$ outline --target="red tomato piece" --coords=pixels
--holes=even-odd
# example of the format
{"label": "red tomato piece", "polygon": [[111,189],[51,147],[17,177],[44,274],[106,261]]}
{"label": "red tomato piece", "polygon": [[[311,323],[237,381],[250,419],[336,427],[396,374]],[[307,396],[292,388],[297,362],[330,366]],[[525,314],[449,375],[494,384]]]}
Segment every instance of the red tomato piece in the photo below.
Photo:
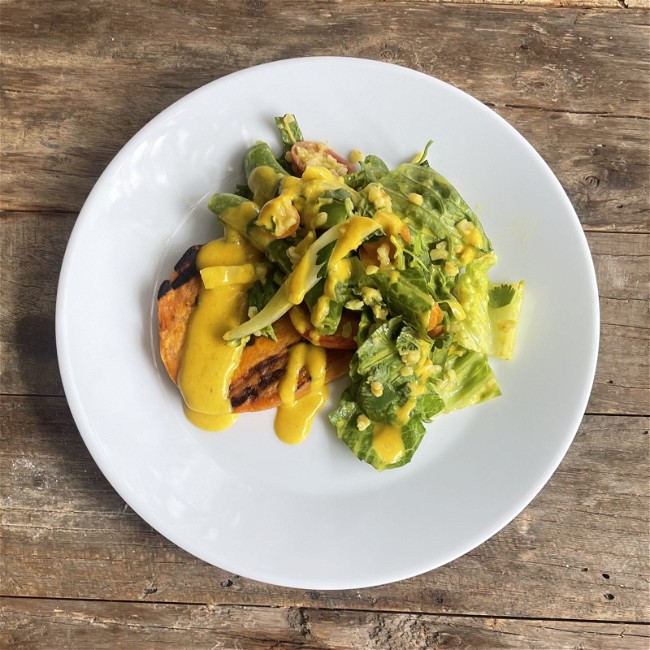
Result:
{"label": "red tomato piece", "polygon": [[296,143],[292,146],[290,154],[290,160],[294,173],[300,176],[308,166],[315,165],[319,165],[327,167],[339,175],[343,175],[355,171],[355,166],[349,161],[341,156],[321,142],[309,141],[304,141]]}

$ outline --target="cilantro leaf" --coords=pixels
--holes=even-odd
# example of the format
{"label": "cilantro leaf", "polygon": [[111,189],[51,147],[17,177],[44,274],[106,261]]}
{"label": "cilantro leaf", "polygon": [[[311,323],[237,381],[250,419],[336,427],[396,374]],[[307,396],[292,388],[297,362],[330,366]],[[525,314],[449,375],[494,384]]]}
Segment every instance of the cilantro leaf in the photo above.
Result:
{"label": "cilantro leaf", "polygon": [[515,294],[516,290],[514,286],[507,284],[500,284],[493,286],[489,292],[489,308],[499,308],[510,304]]}

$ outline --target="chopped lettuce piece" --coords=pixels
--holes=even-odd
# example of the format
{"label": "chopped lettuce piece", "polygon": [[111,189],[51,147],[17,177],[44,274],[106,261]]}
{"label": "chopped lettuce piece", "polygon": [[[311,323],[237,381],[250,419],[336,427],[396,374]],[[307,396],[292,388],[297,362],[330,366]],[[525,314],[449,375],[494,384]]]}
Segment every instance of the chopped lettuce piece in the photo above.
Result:
{"label": "chopped lettuce piece", "polygon": [[[278,287],[270,278],[265,281],[257,280],[250,288],[248,294],[249,316],[259,313],[270,301],[276,292]],[[272,324],[270,324],[260,330],[259,334],[275,341],[277,340],[274,329]]]}
{"label": "chopped lettuce piece", "polygon": [[323,224],[318,226],[319,229],[327,229],[353,216],[354,206],[354,198],[350,191],[342,188],[337,189],[327,190],[320,198],[320,211],[328,216]]}
{"label": "chopped lettuce piece", "polygon": [[370,422],[366,425],[363,418],[366,417],[357,402],[357,395],[355,391],[355,385],[351,385],[343,394],[338,408],[330,416],[330,420],[336,429],[338,437],[344,442],[359,459],[368,463],[378,470],[391,469],[402,466],[410,462],[424,436],[426,430],[421,418],[412,417],[400,430],[401,447],[399,453],[389,460],[377,450],[376,434],[381,425]]}
{"label": "chopped lettuce piece", "polygon": [[430,315],[434,300],[429,291],[426,280],[420,270],[416,268],[412,268],[399,271],[395,269],[383,270],[366,277],[367,284],[377,289],[381,294],[391,314],[395,316],[402,316],[406,322],[422,334],[426,334],[428,327]]}
{"label": "chopped lettuce piece", "polygon": [[467,246],[481,252],[491,252],[492,247],[478,218],[452,185],[443,177],[428,166],[404,163],[381,178],[379,183],[390,197],[393,211],[397,214],[410,226],[412,231],[423,234],[432,242],[446,242],[451,261],[463,263],[460,256]]}
{"label": "chopped lettuce piece", "polygon": [[[352,231],[353,236],[349,237],[347,228],[352,221],[340,223],[325,232],[314,242],[310,245],[302,258],[263,310],[247,321],[224,334],[224,340],[233,340],[249,336],[253,333],[261,330],[281,317],[294,305],[302,302],[306,293],[317,284],[319,277],[319,272],[325,260],[319,262],[318,254],[325,247],[338,240],[339,245],[343,242],[340,252],[341,257],[345,257],[350,251],[356,249],[365,238],[380,228],[378,224],[362,217],[355,217],[357,228]],[[340,246],[336,246],[331,252],[338,250]]]}
{"label": "chopped lettuce piece", "polygon": [[379,157],[372,155],[368,155],[360,164],[360,170],[350,174],[345,177],[346,184],[356,190],[362,189],[372,182],[378,181],[390,171],[387,166]]}
{"label": "chopped lettuce piece", "polygon": [[444,402],[444,412],[449,412],[480,403],[501,395],[500,389],[485,355],[475,351],[466,349],[456,346],[448,355],[444,369],[440,378],[433,383],[436,392]]}
{"label": "chopped lettuce piece", "polygon": [[318,281],[318,273],[322,264],[317,261],[318,253],[326,246],[335,241],[339,233],[337,226],[327,231],[309,247],[301,261],[261,311],[247,321],[223,334],[225,340],[234,340],[248,336],[255,332],[260,331],[280,318],[295,304],[302,301],[295,301],[294,295],[298,290],[308,292]]}
{"label": "chopped lettuce piece", "polygon": [[465,314],[465,318],[457,323],[456,341],[465,348],[486,354],[491,352],[493,341],[492,330],[488,311],[489,303],[488,293],[489,289],[488,270],[496,263],[496,257],[492,252],[478,258],[468,265],[465,271],[459,279],[454,292]]}
{"label": "chopped lettuce piece", "polygon": [[364,377],[375,367],[383,365],[388,366],[395,358],[400,359],[395,346],[395,341],[401,327],[401,318],[394,318],[374,329],[365,341],[360,344],[351,362],[350,371],[352,379]]}
{"label": "chopped lettuce piece", "polygon": [[[337,301],[328,299],[324,294],[325,279],[320,279],[317,283],[305,296],[304,301],[309,309],[311,317],[311,321],[320,333],[327,335],[333,335],[338,327],[340,322],[343,310],[343,305]],[[323,308],[323,301],[325,301],[326,309]]]}
{"label": "chopped lettuce piece", "polygon": [[524,281],[513,284],[499,284],[489,283],[489,306],[488,310],[493,336],[491,355],[508,360],[512,358],[518,326],[524,291]]}
{"label": "chopped lettuce piece", "polygon": [[291,150],[291,147],[296,143],[304,140],[301,130],[295,117],[293,114],[284,114],[286,115],[276,117],[275,122],[280,134],[283,145],[283,152],[285,153]]}
{"label": "chopped lettuce piece", "polygon": [[340,405],[330,416],[339,436],[359,458],[379,469],[398,467],[410,461],[425,432],[423,422],[430,421],[446,404],[435,392],[424,369],[430,364],[429,355],[432,345],[428,340],[419,338],[417,332],[398,317],[378,326],[359,347],[351,363],[352,384],[346,391]]}
{"label": "chopped lettuce piece", "polygon": [[465,272],[460,278],[455,289],[455,293],[461,306],[465,313],[465,318],[457,323],[456,341],[466,348],[504,359],[510,359],[513,352],[523,295],[524,283],[508,284],[496,284],[489,281],[487,273],[497,260],[493,252],[478,258],[468,265]]}

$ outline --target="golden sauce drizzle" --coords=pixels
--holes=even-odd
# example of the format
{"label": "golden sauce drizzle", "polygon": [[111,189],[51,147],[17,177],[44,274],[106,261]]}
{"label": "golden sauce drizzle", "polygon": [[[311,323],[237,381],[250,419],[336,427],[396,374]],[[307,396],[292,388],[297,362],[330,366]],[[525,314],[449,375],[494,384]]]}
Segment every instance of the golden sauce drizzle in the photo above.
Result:
{"label": "golden sauce drizzle", "polygon": [[237,414],[232,413],[216,414],[207,414],[192,410],[184,402],[183,407],[185,415],[189,421],[197,427],[207,431],[222,431],[230,427],[237,419]]}
{"label": "golden sauce drizzle", "polygon": [[[327,357],[324,349],[307,343],[298,343],[291,348],[286,372],[279,385],[279,391],[281,403],[277,410],[274,425],[276,435],[283,441],[289,444],[296,444],[302,441],[308,434],[314,418],[326,401],[328,393],[325,381]],[[296,400],[300,371],[305,366],[311,378],[310,392],[301,398]]]}
{"label": "golden sauce drizzle", "polygon": [[329,314],[331,306],[330,307],[331,300],[327,295],[323,294],[318,298],[314,309],[311,315],[311,322],[315,327],[319,327],[325,320]]}
{"label": "golden sauce drizzle", "polygon": [[312,324],[307,311],[299,307],[294,307],[290,310],[289,314],[291,321],[296,330],[304,337],[308,339],[315,344],[319,344],[321,337],[318,331],[313,331]]}
{"label": "golden sauce drizzle", "polygon": [[[207,430],[222,430],[233,424],[237,416],[232,413],[228,394],[232,375],[238,365],[243,349],[243,344],[236,345],[225,342],[222,336],[225,332],[241,323],[246,317],[248,283],[220,285],[213,289],[201,288],[197,305],[192,313],[188,327],[178,379],[178,385],[185,401],[184,408],[186,416],[194,425]],[[241,266],[255,262],[260,254],[233,232],[227,231],[225,238],[212,241],[202,247],[197,256],[197,266],[199,270],[222,265],[230,267]]]}
{"label": "golden sauce drizzle", "polygon": [[365,239],[377,229],[378,225],[376,221],[367,217],[353,216],[341,227],[341,236],[336,242],[329,259],[327,276],[324,290],[324,294],[331,299],[335,299],[334,290],[337,283],[351,278],[352,268],[350,260],[345,259],[350,252],[357,249]]}
{"label": "golden sauce drizzle", "polygon": [[288,196],[300,213],[303,225],[312,230],[316,228],[317,218],[324,204],[323,195],[326,191],[344,188],[352,195],[357,194],[346,185],[343,178],[325,167],[315,165],[307,168],[303,173],[301,178],[290,176],[283,177],[281,194]]}
{"label": "golden sauce drizzle", "polygon": [[[272,211],[277,207],[281,209],[291,203],[298,211],[301,217],[301,223],[308,229],[315,230],[317,226],[317,218],[323,206],[330,201],[322,196],[329,190],[345,189],[351,197],[357,197],[357,193],[351,188],[345,184],[344,178],[324,166],[314,165],[306,168],[301,177],[279,174],[267,166],[261,166],[254,169],[249,176],[248,183],[254,194],[254,200],[257,205],[265,207],[265,203],[272,203],[268,210]],[[279,182],[280,192],[275,198],[271,198],[276,191]]]}
{"label": "golden sauce drizzle", "polygon": [[373,448],[382,461],[388,465],[397,462],[405,451],[402,434],[403,428],[408,422],[411,414],[417,403],[417,398],[425,392],[426,382],[433,371],[433,365],[429,358],[431,346],[422,340],[419,360],[413,367],[414,381],[409,383],[410,394],[405,403],[396,409],[395,424],[374,423],[373,434]]}
{"label": "golden sauce drizzle", "polygon": [[253,200],[259,206],[261,206],[272,198],[279,183],[284,176],[277,172],[272,167],[262,165],[255,168],[248,177],[247,181],[250,188],[253,193]]}
{"label": "golden sauce drizzle", "polygon": [[391,424],[375,423],[373,435],[373,448],[382,461],[387,464],[393,464],[399,460],[405,450],[402,435],[402,430],[403,424]]}
{"label": "golden sauce drizzle", "polygon": [[306,254],[300,261],[286,280],[287,294],[288,299],[292,304],[297,305],[302,302],[307,292],[307,277],[311,268],[311,262]]}
{"label": "golden sauce drizzle", "polygon": [[336,299],[335,289],[337,284],[345,282],[351,278],[353,269],[351,259],[347,258],[345,259],[341,259],[330,265],[328,271],[324,288],[324,295],[333,300]]}
{"label": "golden sauce drizzle", "polygon": [[[223,335],[246,320],[247,290],[256,272],[254,264],[261,255],[232,229],[226,229],[226,238],[205,244],[197,256],[197,269],[202,270],[206,280],[189,323],[178,380],[187,417],[198,427],[208,430],[223,430],[235,422],[228,396],[231,378],[239,363],[244,346],[225,342]],[[249,201],[229,211],[229,217],[239,229],[249,232],[253,226],[257,245],[274,239],[271,233],[252,224],[259,216],[259,204],[276,201],[291,202],[299,211],[306,227],[313,231],[322,208],[322,195],[328,190],[346,188],[353,197],[355,192],[345,185],[343,178],[320,166],[307,167],[301,178],[278,174],[270,168],[258,167],[252,174],[248,184],[253,188],[255,202]],[[327,361],[325,349],[302,342],[291,349],[286,373],[279,387],[281,402],[275,418],[275,431],[279,438],[290,444],[296,444],[305,438],[316,415],[327,399],[326,372]],[[334,249],[330,261],[329,287],[350,276],[352,267],[344,257],[377,228],[377,223],[366,217],[352,217]],[[307,290],[306,279],[311,264],[304,256],[294,269],[287,283],[288,299],[294,304],[301,303]],[[295,398],[300,371],[305,366],[311,379],[309,393],[300,399]],[[319,306],[320,317],[326,316],[330,301],[328,296]],[[282,192],[275,199],[271,197],[279,183]],[[309,243],[315,238],[312,232],[304,239]]]}

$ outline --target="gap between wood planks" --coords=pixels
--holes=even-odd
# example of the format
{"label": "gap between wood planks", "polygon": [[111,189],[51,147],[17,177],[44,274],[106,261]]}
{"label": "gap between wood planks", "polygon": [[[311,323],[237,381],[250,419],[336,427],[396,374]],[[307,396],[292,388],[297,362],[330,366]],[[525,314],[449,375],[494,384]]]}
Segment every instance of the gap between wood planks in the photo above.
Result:
{"label": "gap between wood planks", "polygon": [[650,120],[650,115],[624,114],[609,112],[584,110],[584,111],[548,107],[531,104],[531,105],[511,103],[501,103],[482,101],[484,105],[494,110],[500,109],[525,110],[534,110],[556,114],[562,114],[580,116],[593,116],[605,118],[622,119],[629,119]]}
{"label": "gap between wood planks", "polygon": [[304,612],[323,610],[349,613],[354,614],[362,613],[378,615],[394,616],[405,615],[403,616],[454,618],[525,621],[620,625],[641,625],[650,627],[650,621],[620,620],[531,616],[513,616],[482,614],[441,612],[415,612],[407,610],[385,609],[327,607],[283,606],[244,603],[236,604],[230,602],[222,604],[217,602],[211,603],[192,601],[172,601],[82,598],[9,595],[0,595],[0,602],[16,599],[56,603],[62,601],[84,603],[103,603],[132,604],[156,606],[177,606],[213,608],[224,607],[276,610],[280,609]]}
{"label": "gap between wood planks", "polygon": [[[645,9],[650,8],[650,0],[525,0],[526,7],[537,7],[558,9],[562,10],[575,9],[592,9],[620,11],[624,9]],[[430,4],[454,4],[492,6],[506,6],[521,7],[524,0],[492,0],[488,1],[478,0],[429,0]]]}
{"label": "gap between wood planks", "polygon": [[[563,108],[556,108],[531,104],[523,104],[506,102],[502,103],[486,101],[481,100],[477,97],[484,105],[492,109],[509,109],[534,110],[556,114],[562,114],[580,116],[594,116],[606,118],[635,119],[646,120],[650,120],[650,115],[607,112],[592,110],[574,110]],[[6,93],[21,94],[30,94],[35,95],[40,94],[36,91],[18,88],[4,87],[1,90]],[[179,87],[171,85],[162,85],[159,87],[165,87],[176,90]]]}

